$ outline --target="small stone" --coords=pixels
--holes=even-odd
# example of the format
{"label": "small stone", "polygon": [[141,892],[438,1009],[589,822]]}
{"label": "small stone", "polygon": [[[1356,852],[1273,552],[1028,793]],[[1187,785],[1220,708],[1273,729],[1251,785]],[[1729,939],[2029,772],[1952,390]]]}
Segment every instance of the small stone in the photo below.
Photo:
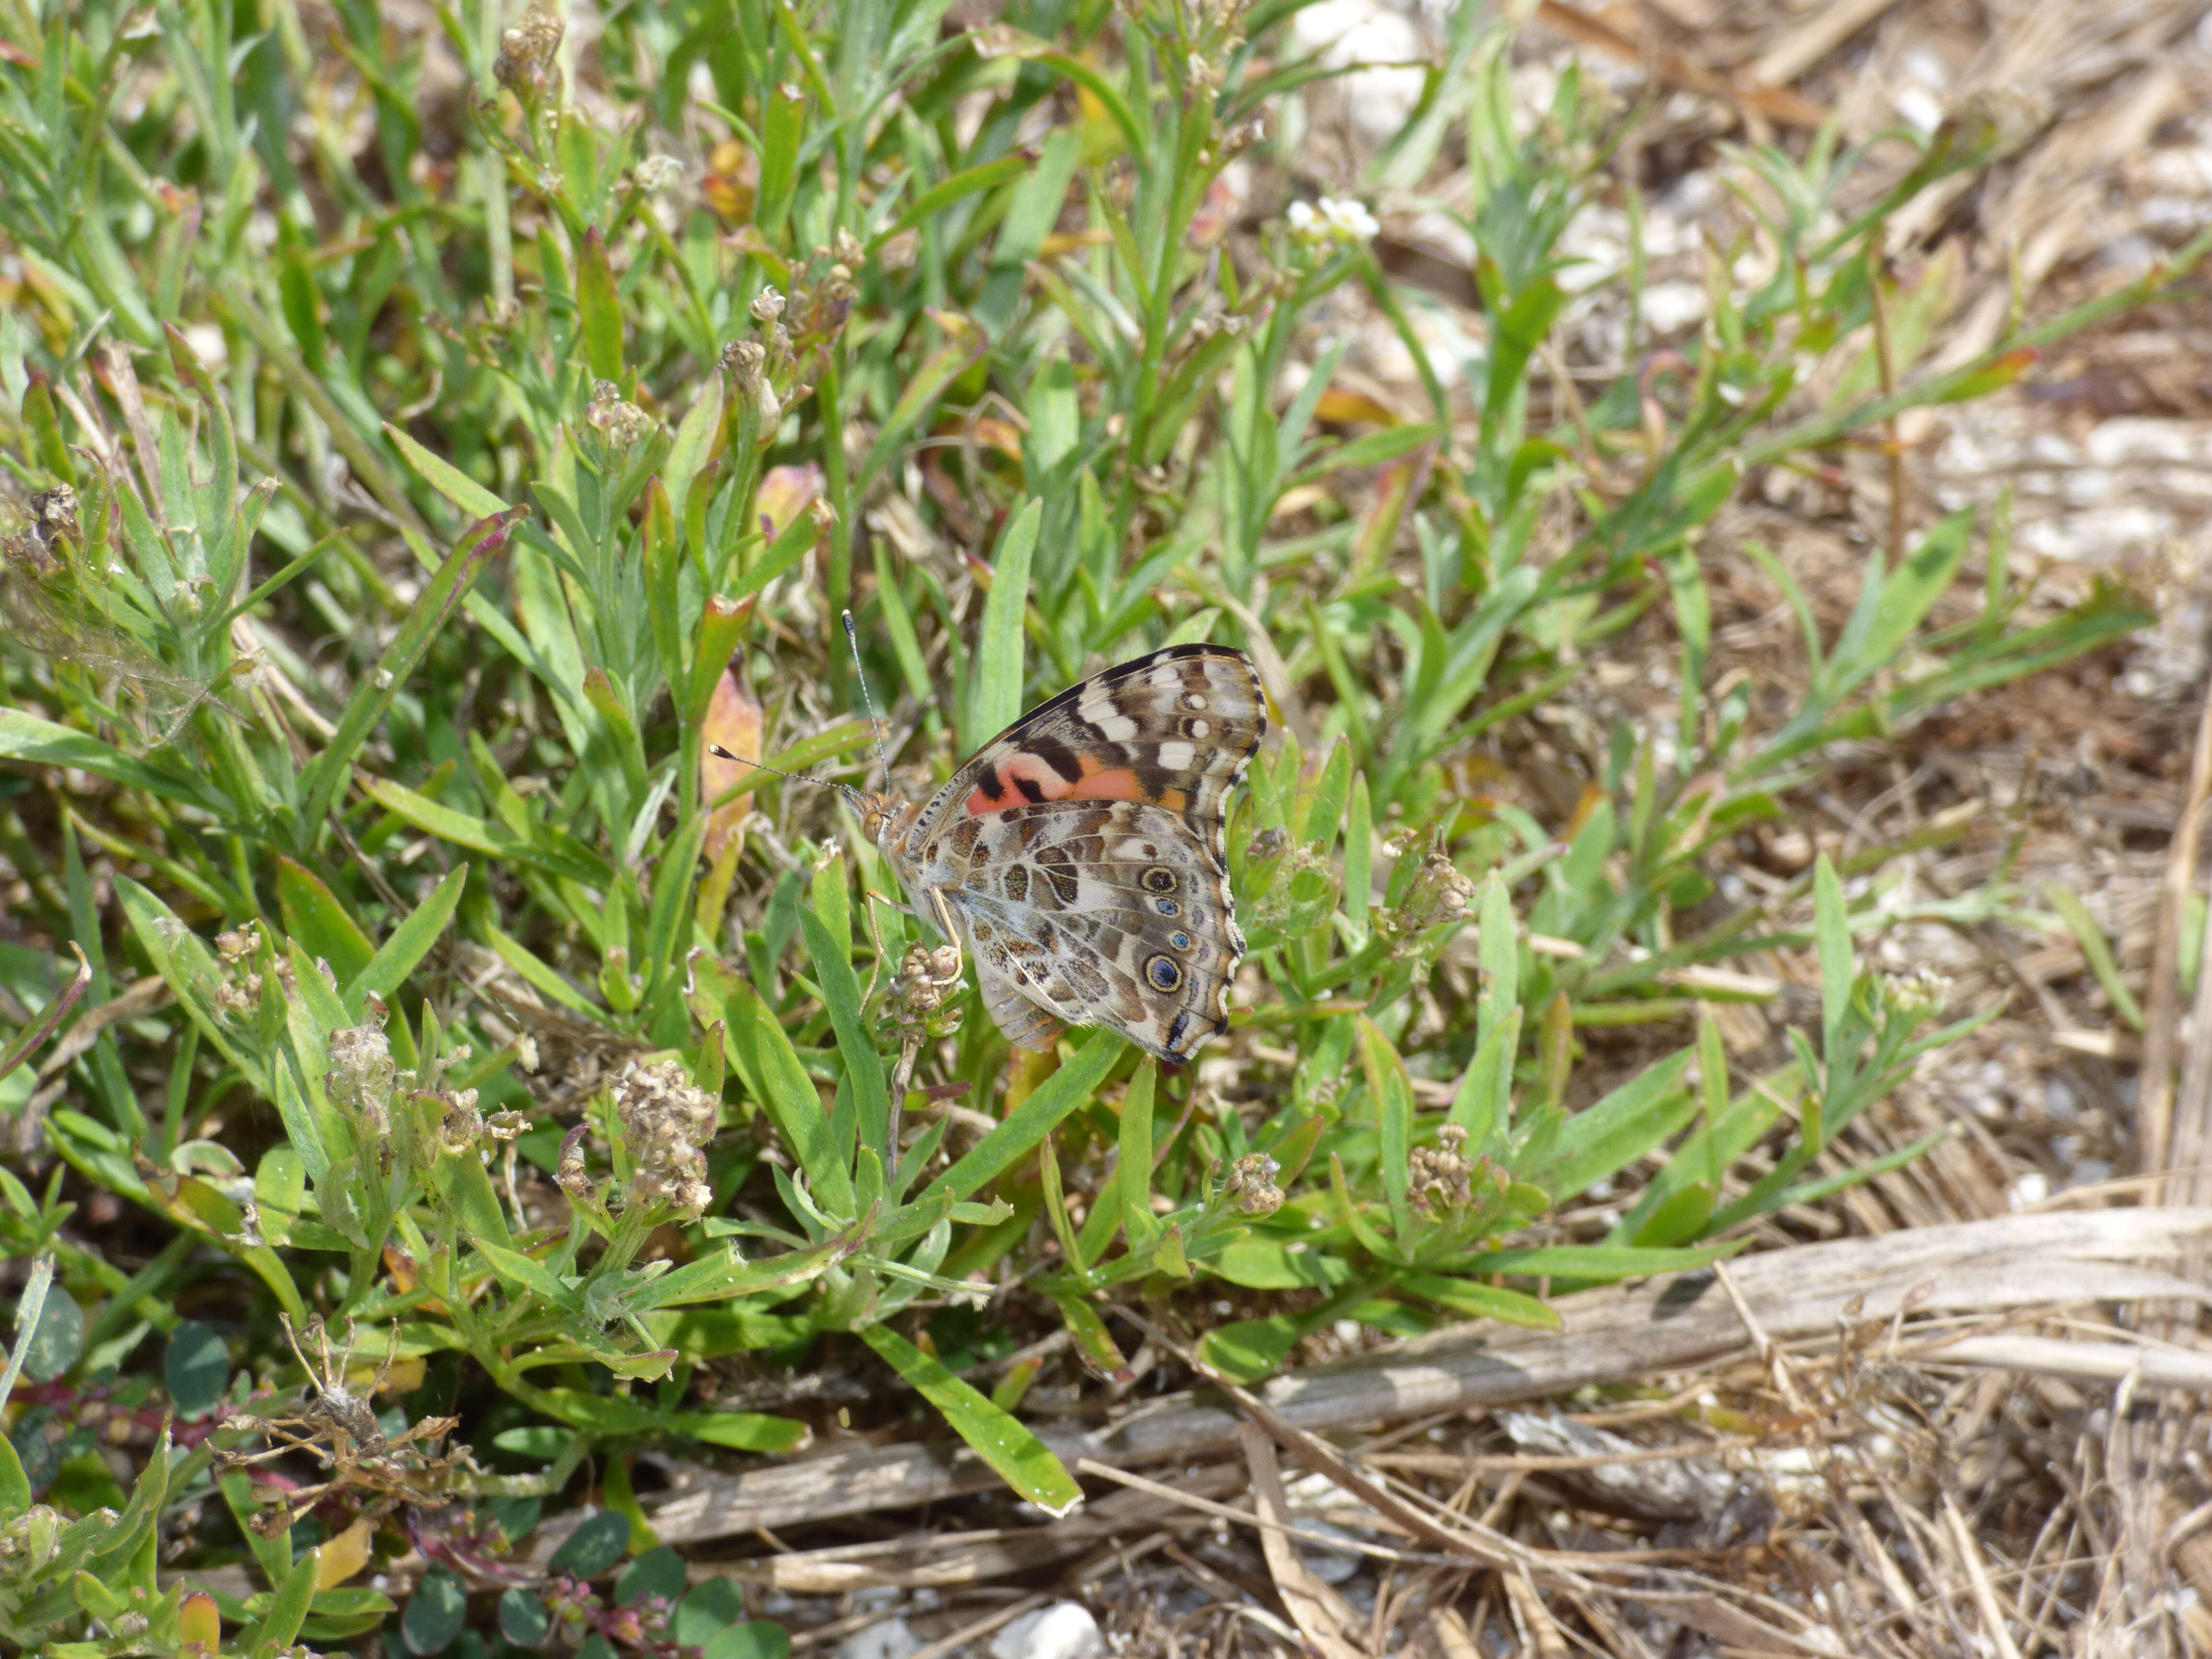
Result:
{"label": "small stone", "polygon": [[836,1659],[907,1659],[925,1645],[902,1616],[896,1616],[871,1625],[844,1638],[836,1650]]}
{"label": "small stone", "polygon": [[994,1636],[988,1650],[992,1659],[1103,1659],[1108,1649],[1094,1617],[1081,1603],[1063,1601],[1012,1620]]}

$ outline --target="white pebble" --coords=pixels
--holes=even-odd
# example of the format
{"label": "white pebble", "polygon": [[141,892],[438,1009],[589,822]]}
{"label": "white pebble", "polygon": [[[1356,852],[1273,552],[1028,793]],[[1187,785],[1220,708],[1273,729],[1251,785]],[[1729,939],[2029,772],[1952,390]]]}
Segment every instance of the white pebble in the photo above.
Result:
{"label": "white pebble", "polygon": [[856,1631],[844,1638],[836,1650],[836,1659],[907,1659],[924,1645],[903,1617],[895,1616]]}
{"label": "white pebble", "polygon": [[1079,1602],[1062,1601],[1024,1615],[1010,1622],[994,1637],[989,1650],[991,1659],[1103,1659],[1107,1651],[1105,1641],[1091,1613]]}

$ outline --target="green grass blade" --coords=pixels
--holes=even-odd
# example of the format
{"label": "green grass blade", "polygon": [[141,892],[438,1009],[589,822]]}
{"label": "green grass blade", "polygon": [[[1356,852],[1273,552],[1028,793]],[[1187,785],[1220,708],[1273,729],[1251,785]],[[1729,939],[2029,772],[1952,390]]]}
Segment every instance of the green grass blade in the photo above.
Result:
{"label": "green grass blade", "polygon": [[342,994],[349,1015],[356,1018],[371,994],[389,1000],[435,944],[457,908],[465,888],[469,866],[465,861],[453,869],[393,932],[367,964],[344,985]]}
{"label": "green grass blade", "polygon": [[990,738],[1012,725],[1022,712],[1024,678],[1024,623],[1029,599],[1031,565],[1042,515],[1042,501],[1033,497],[1006,529],[993,563],[993,580],[985,606],[975,665],[971,711],[965,734],[969,750],[980,748]]}
{"label": "green grass blade", "polygon": [[463,533],[453,551],[426,587],[374,669],[362,677],[322,754],[316,758],[304,780],[302,819],[307,825],[319,825],[329,811],[351,769],[355,755],[439,635],[487,562],[504,547],[520,509],[481,520]]}
{"label": "green grass blade", "polygon": [[1058,1518],[1068,1514],[1082,1499],[1082,1491],[1059,1460],[1030,1430],[969,1384],[954,1376],[945,1366],[884,1326],[872,1324],[859,1332],[865,1341],[911,1387],[937,1408],[963,1440],[1021,1496]]}

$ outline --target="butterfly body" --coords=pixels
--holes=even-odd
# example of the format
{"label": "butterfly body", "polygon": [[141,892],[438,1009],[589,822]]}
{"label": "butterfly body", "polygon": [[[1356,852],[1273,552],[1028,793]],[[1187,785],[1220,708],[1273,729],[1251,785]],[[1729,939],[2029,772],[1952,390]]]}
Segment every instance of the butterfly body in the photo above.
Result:
{"label": "butterfly body", "polygon": [[1224,826],[1226,792],[1242,780],[1266,727],[1263,696],[1250,663],[1237,651],[1205,645],[1170,647],[1095,676],[1038,707],[981,750],[926,804],[874,794],[860,799],[864,827],[922,912],[959,929],[994,1019],[1017,1048],[1048,1048],[1064,1024],[1108,1024],[1160,1058],[1182,1064],[1227,1025],[1227,990],[1244,950],[1228,887]]}

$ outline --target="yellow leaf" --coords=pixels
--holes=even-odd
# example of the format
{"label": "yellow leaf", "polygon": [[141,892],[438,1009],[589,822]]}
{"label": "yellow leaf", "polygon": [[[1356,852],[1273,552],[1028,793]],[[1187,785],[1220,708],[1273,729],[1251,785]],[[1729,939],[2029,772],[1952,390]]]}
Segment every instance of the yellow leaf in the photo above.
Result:
{"label": "yellow leaf", "polygon": [[318,1589],[330,1589],[343,1583],[368,1564],[372,1528],[367,1517],[359,1518],[320,1547],[315,1579]]}
{"label": "yellow leaf", "polygon": [[1332,386],[1322,393],[1315,408],[1315,419],[1334,425],[1370,422],[1388,427],[1400,424],[1399,417],[1379,401],[1365,394]]}

